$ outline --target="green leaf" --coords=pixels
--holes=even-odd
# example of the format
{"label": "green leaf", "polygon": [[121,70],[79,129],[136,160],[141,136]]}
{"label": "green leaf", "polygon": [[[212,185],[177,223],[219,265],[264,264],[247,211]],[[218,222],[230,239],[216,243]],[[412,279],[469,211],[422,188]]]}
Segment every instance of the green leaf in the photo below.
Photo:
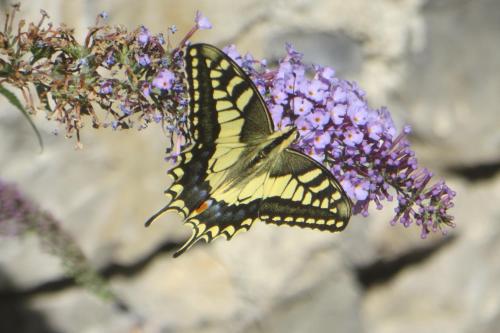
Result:
{"label": "green leaf", "polygon": [[10,91],[6,88],[4,86],[0,85],[0,94],[1,94],[7,98],[9,102],[19,110],[21,111],[21,112],[25,117],[31,126],[34,131],[36,135],[42,152],[44,148],[42,139],[40,133],[36,127],[28,113],[24,108],[18,98]]}

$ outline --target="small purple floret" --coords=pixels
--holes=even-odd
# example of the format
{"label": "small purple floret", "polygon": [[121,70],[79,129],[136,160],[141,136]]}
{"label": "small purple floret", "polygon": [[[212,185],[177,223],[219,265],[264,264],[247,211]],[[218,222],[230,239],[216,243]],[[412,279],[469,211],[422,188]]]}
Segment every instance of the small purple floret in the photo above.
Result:
{"label": "small purple floret", "polygon": [[104,95],[111,94],[113,90],[112,86],[112,82],[108,80],[101,83],[99,90],[99,94]]}
{"label": "small purple floret", "polygon": [[140,46],[143,47],[147,45],[151,36],[151,34],[149,30],[146,27],[142,26],[141,25],[140,31],[137,37],[137,39],[139,43]]}
{"label": "small purple floret", "polygon": [[149,66],[151,62],[150,57],[146,54],[141,54],[140,56],[139,54],[138,60],[139,64],[144,67]]}
{"label": "small purple floret", "polygon": [[153,81],[152,84],[153,86],[162,90],[168,90],[172,88],[173,83],[175,79],[175,75],[170,71],[166,69],[163,69],[157,76]]}
{"label": "small purple floret", "polygon": [[197,11],[196,14],[195,18],[195,22],[197,25],[198,29],[203,30],[207,30],[212,28],[212,25],[206,16],[205,16],[199,11]]}

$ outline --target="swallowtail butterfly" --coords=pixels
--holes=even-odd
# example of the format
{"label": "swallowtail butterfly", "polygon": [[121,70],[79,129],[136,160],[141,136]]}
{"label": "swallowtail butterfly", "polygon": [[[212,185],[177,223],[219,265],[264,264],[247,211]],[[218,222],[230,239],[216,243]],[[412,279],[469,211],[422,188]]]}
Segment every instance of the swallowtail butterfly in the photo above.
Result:
{"label": "swallowtail butterfly", "polygon": [[323,166],[308,156],[290,147],[293,141],[297,139],[297,130],[293,127],[275,131],[270,114],[262,97],[249,77],[238,64],[216,47],[205,44],[197,44],[187,47],[185,57],[186,72],[190,98],[189,113],[194,141],[193,145],[180,156],[180,162],[169,173],[174,183],[165,193],[170,203],[149,219],[147,225],[164,213],[170,211],[177,211],[192,228],[192,236],[173,256],[180,255],[200,239],[209,242],[220,236],[230,239],[239,232],[247,231],[256,221],[336,232],[345,229],[351,214],[351,202],[333,175]]}

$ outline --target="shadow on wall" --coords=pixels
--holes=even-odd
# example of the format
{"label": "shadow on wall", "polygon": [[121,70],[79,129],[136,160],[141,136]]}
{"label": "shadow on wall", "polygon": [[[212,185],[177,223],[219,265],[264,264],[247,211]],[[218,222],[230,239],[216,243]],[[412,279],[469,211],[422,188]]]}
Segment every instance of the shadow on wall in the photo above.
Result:
{"label": "shadow on wall", "polygon": [[0,332],[33,333],[59,333],[59,331],[52,327],[43,313],[32,309],[28,303],[28,296],[17,293],[12,289],[12,285],[9,280],[0,269],[0,281],[2,281],[2,286],[0,286]]}

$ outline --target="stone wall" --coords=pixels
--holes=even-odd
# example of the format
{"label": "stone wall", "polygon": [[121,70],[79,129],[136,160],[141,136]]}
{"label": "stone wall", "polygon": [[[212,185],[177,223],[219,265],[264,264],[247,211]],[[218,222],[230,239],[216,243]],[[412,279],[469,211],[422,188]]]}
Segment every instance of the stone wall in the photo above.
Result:
{"label": "stone wall", "polygon": [[195,39],[222,46],[234,42],[241,51],[272,60],[283,54],[286,40],[304,53],[308,62],[333,66],[342,77],[358,81],[366,91],[372,107],[387,105],[399,124],[410,123],[415,131],[411,139],[421,161],[458,192],[454,213],[458,227],[447,236],[421,240],[417,228],[390,227],[391,207],[372,213],[369,218],[354,217],[344,233],[336,235],[298,229],[259,225],[230,241],[198,245],[177,260],[172,258],[173,249],[189,235],[174,213],[145,230],[142,222],[165,203],[161,192],[167,186],[163,158],[165,136],[158,127],[141,132],[84,131],[85,150],[75,152],[72,141],[51,134],[55,126],[40,115],[35,118],[44,138],[46,149],[40,154],[34,137],[25,120],[8,103],[2,103],[0,117],[0,177],[15,182],[27,194],[62,221],[65,229],[75,238],[95,266],[104,271],[109,284],[129,308],[128,312],[111,305],[64,278],[59,260],[40,250],[39,239],[32,233],[23,238],[0,238],[0,332],[407,332],[498,332],[500,324],[500,172],[500,2],[494,0],[380,1],[303,0],[115,1],[23,1],[21,17],[37,21],[40,7],[48,11],[54,24],[64,22],[75,28],[80,37],[102,9],[110,13],[110,22],[133,28],[142,23],[156,33],[175,23],[182,34],[191,27],[196,8],[211,19],[214,29],[197,33]]}

